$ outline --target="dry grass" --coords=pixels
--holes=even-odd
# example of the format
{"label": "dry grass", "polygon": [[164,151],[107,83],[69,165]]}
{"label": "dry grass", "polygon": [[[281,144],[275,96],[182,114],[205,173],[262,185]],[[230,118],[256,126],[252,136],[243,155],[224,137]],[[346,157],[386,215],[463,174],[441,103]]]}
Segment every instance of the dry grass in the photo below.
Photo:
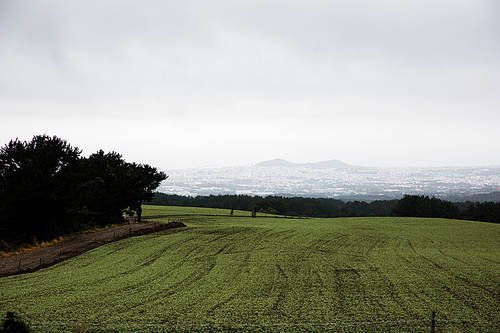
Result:
{"label": "dry grass", "polygon": [[46,241],[40,242],[39,241],[35,239],[33,244],[22,244],[19,249],[10,252],[0,251],[0,258],[3,258],[8,257],[14,255],[21,254],[29,252],[54,245],[60,243],[61,243],[70,239],[75,236],[68,236],[64,237],[60,236],[60,237],[54,239],[50,241]]}
{"label": "dry grass", "polygon": [[123,223],[121,224],[115,224],[111,225],[101,228],[97,227],[75,234],[67,236],[61,236],[57,238],[53,239],[49,241],[45,241],[39,242],[35,237],[33,244],[21,244],[19,248],[15,250],[8,252],[4,251],[0,251],[0,258],[4,258],[33,251],[43,248],[52,246],[72,239],[80,235],[85,234],[93,233],[110,229],[111,228],[127,224],[129,223]]}

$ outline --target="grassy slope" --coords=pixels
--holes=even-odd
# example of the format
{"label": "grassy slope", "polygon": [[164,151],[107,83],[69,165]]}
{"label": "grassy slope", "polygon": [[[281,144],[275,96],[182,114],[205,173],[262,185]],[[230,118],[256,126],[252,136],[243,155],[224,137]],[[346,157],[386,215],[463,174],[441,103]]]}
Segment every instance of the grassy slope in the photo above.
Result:
{"label": "grassy slope", "polygon": [[[228,218],[187,216],[181,219],[189,228],[130,238],[103,246],[55,266],[31,274],[0,278],[0,310],[21,308],[30,320],[45,322],[83,321],[105,323],[311,323],[424,319],[435,309],[440,319],[496,321],[500,308],[500,225],[496,224],[438,219],[394,218],[292,219],[233,217]],[[162,213],[182,214],[200,212],[192,208],[162,208],[145,206],[144,216]],[[224,210],[210,209],[210,214],[229,214]]]}

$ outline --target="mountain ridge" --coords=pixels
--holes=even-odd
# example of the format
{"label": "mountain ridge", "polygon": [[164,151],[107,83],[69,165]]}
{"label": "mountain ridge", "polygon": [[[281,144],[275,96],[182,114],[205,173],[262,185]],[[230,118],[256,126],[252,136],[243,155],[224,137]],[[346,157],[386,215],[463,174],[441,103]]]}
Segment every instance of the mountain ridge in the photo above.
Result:
{"label": "mountain ridge", "polygon": [[275,159],[261,162],[256,164],[255,166],[266,167],[299,167],[320,168],[324,168],[347,169],[367,169],[364,167],[350,165],[339,160],[335,159],[324,161],[312,163],[296,163],[290,162],[283,159],[277,158]]}

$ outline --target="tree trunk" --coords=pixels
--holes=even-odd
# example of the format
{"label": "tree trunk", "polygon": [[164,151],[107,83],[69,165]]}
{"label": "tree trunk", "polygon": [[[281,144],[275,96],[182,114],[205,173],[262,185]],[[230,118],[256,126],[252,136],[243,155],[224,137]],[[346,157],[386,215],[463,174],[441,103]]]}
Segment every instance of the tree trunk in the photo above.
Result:
{"label": "tree trunk", "polygon": [[137,220],[139,223],[142,222],[142,207],[140,202],[139,204],[138,208],[139,207],[137,211],[137,216],[138,216]]}

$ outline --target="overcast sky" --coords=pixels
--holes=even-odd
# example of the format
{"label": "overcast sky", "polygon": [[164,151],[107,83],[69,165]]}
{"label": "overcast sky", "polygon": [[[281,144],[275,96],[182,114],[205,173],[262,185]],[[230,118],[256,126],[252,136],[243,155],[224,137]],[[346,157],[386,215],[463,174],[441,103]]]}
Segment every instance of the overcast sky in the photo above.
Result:
{"label": "overcast sky", "polygon": [[164,170],[208,166],[251,165],[268,159],[281,158],[298,163],[338,159],[349,164],[367,166],[457,166],[500,165],[500,2],[496,0],[425,0],[411,1],[391,0],[223,1],[126,1],[122,0],[48,1],[0,0],[0,145],[5,145],[12,139],[30,140],[36,134],[57,135],[83,150],[84,157],[100,149],[120,152],[128,162],[147,163]]}

